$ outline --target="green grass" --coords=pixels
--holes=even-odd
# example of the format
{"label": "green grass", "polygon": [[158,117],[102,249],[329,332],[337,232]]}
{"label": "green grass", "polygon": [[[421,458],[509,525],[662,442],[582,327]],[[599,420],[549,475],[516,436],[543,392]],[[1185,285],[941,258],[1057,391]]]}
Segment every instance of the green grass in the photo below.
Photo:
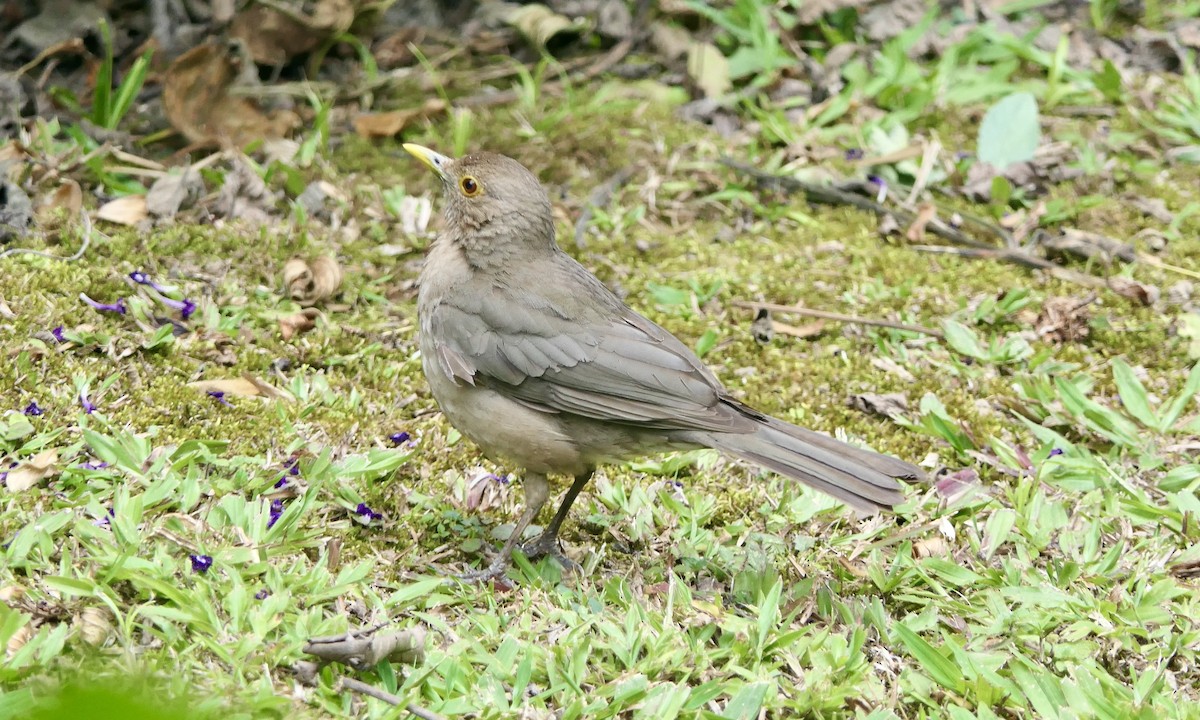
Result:
{"label": "green grass", "polygon": [[[404,717],[403,711],[341,691],[336,679],[347,673],[446,716],[560,718],[1197,718],[1200,633],[1194,581],[1177,569],[1199,560],[1196,382],[1178,307],[1144,307],[1104,289],[1096,293],[1086,341],[1055,344],[1032,331],[1047,299],[1085,296],[1083,289],[1009,265],[921,253],[876,233],[876,219],[856,210],[811,208],[798,198],[762,192],[716,162],[725,153],[771,165],[781,157],[774,124],[736,146],[678,120],[634,85],[615,83],[558,98],[528,94],[514,105],[416,129],[405,141],[508,152],[535,169],[567,209],[558,221],[562,243],[635,306],[694,346],[735,394],[767,412],[916,461],[941,474],[913,487],[897,515],[859,520],[829,498],[706,451],[604,468],[577,503],[563,538],[586,572],[565,578],[553,562],[515,562],[512,589],[443,585],[440,577],[480,562],[520,511],[519,469],[492,467],[438,415],[420,371],[411,283],[426,238],[408,238],[362,210],[433,186],[395,147],[346,138],[328,158],[316,142],[313,172],[347,189],[358,230],[336,234],[309,220],[294,228],[164,227],[145,234],[106,227],[78,263],[22,255],[0,258],[6,366],[0,373],[0,458],[6,464],[56,450],[55,471],[0,505],[1,717],[29,717],[35,702],[60,697],[59,718],[78,708],[179,700],[196,717]],[[1185,207],[1194,166],[1150,167],[1134,152],[1113,148],[1118,167],[1052,188],[1079,224],[1125,238],[1153,223],[1121,205],[1084,209],[1080,189],[1114,198],[1124,189]],[[383,663],[372,672],[326,667],[309,688],[291,674],[307,639],[383,622],[429,630],[425,659],[413,667]],[[946,341],[896,330],[830,325],[817,338],[756,344],[738,299],[788,303],[943,328]],[[283,341],[277,321],[299,310],[284,294],[279,271],[290,256],[335,252],[347,273],[344,291],[311,332]],[[595,186],[633,162],[639,170],[597,217],[585,250],[573,249],[573,214]],[[139,269],[199,304],[183,335],[161,330],[155,317],[179,316],[126,277]],[[212,396],[188,384],[248,374],[287,392],[287,398]],[[905,394],[910,410],[899,422],[867,416],[846,404],[861,392]],[[1197,216],[1182,219],[1162,259],[1195,270],[1200,252]],[[1104,102],[1082,74],[1058,70],[1054,97]],[[969,147],[954,108],[912,124]],[[896,69],[918,85],[967,72],[964,66]],[[102,303],[126,298],[128,315],[95,312],[77,298],[82,291]],[[1134,277],[1165,288],[1178,279],[1141,265]],[[862,128],[794,128],[807,141]],[[33,239],[55,252],[80,241],[69,234]],[[1087,120],[1054,126],[1053,135],[1084,137]],[[468,495],[485,483],[486,510],[472,510]],[[1123,110],[1113,124],[1132,133],[1136,124]],[[483,471],[514,474],[513,484],[484,478]],[[397,257],[379,250],[383,243],[412,247]],[[1036,57],[1021,72],[1049,74]],[[81,387],[97,411],[83,413]],[[901,122],[913,108],[891,107]]]}

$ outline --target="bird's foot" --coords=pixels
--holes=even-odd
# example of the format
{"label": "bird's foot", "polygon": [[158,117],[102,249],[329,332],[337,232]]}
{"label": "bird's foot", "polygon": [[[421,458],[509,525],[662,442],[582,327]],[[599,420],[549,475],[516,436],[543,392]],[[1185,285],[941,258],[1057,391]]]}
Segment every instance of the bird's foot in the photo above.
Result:
{"label": "bird's foot", "polygon": [[544,533],[534,540],[521,546],[522,553],[531,561],[546,557],[552,558],[565,570],[578,574],[582,568],[578,563],[568,557],[563,553],[557,536]]}
{"label": "bird's foot", "polygon": [[509,559],[506,557],[498,557],[487,566],[478,570],[474,570],[459,574],[455,574],[453,578],[469,584],[475,584],[488,582],[504,575],[509,566]]}

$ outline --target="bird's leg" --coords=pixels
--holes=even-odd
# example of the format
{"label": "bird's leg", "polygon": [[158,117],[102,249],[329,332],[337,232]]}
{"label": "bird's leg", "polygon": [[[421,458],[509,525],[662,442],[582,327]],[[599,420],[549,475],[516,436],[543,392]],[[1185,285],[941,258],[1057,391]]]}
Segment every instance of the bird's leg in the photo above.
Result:
{"label": "bird's leg", "polygon": [[460,580],[473,583],[486,581],[503,574],[510,565],[512,552],[527,528],[547,501],[549,494],[549,485],[545,475],[527,472],[523,480],[523,486],[525,498],[525,508],[499,553],[486,568],[469,572],[456,576]]}
{"label": "bird's leg", "polygon": [[590,469],[575,477],[571,486],[565,494],[559,507],[550,523],[536,539],[522,546],[522,552],[531,560],[547,556],[554,558],[563,567],[570,570],[579,570],[579,565],[563,554],[557,536],[561,527],[567,516],[570,508],[578,495],[593,475],[594,469]]}

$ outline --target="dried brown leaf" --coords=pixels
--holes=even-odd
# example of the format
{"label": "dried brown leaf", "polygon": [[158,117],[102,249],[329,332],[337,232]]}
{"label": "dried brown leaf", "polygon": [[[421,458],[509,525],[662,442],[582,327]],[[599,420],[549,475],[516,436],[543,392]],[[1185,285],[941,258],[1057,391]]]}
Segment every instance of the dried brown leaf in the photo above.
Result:
{"label": "dried brown leaf", "polygon": [[286,263],[283,270],[283,280],[289,296],[303,306],[311,306],[331,297],[336,293],[340,286],[343,278],[342,270],[336,259],[330,256],[320,256],[310,261],[295,257]]}
{"label": "dried brown leaf", "polygon": [[1158,287],[1140,282],[1129,278],[1116,276],[1108,279],[1108,287],[1118,294],[1127,297],[1147,306],[1153,305],[1161,297],[1161,292]]}
{"label": "dried brown leaf", "polygon": [[687,54],[687,72],[689,77],[705,98],[714,99],[722,97],[732,88],[728,61],[716,46],[710,43],[695,41],[690,44]]}
{"label": "dried brown leaf", "polygon": [[315,320],[321,313],[314,308],[307,308],[298,313],[281,318],[278,321],[282,338],[286,341],[297,335],[310,331],[315,327]]}
{"label": "dried brown leaf", "polygon": [[937,214],[936,206],[932,203],[922,203],[918,208],[917,212],[912,222],[906,231],[905,235],[906,239],[912,242],[919,242],[924,240],[927,225],[935,219]]}
{"label": "dried brown leaf", "polygon": [[43,197],[37,212],[38,220],[44,224],[59,218],[69,219],[78,217],[82,208],[83,197],[81,188],[75,180],[69,178],[62,181],[58,187],[52,192]]}
{"label": "dried brown leaf", "polygon": [[[229,30],[231,36],[244,42],[254,60],[263,65],[280,66],[299,55],[312,51],[331,38],[349,29],[354,19],[354,6],[351,0],[318,0],[314,3],[294,3],[280,2],[280,6],[295,11],[289,12],[262,4],[250,3],[235,16]],[[310,14],[302,11],[305,4],[314,6]]]}
{"label": "dried brown leaf", "polygon": [[188,386],[203,392],[219,392],[234,396],[251,397],[257,397],[263,394],[257,384],[245,378],[231,378],[225,379],[198,381],[190,382]]}
{"label": "dried brown leaf", "polygon": [[163,105],[166,116],[173,126],[192,143],[242,146],[252,141],[285,137],[299,122],[299,118],[290,110],[267,112],[249,97],[231,92],[238,85],[254,85],[258,78],[250,57],[243,57],[240,44],[210,42],[196,47],[177,58],[167,70],[163,83]]}
{"label": "dried brown leaf", "polygon": [[772,332],[802,339],[809,339],[817,336],[824,330],[825,324],[825,320],[819,320],[800,326],[792,325],[778,321],[772,320],[771,324]]}
{"label": "dried brown leaf", "polygon": [[149,218],[145,196],[125,196],[110,201],[99,208],[96,213],[97,219],[125,226],[133,226]]}
{"label": "dried brown leaf", "polygon": [[57,466],[58,460],[58,454],[56,449],[49,449],[43,451],[26,461],[20,463],[7,474],[5,484],[10,493],[20,492],[30,489],[44,479],[58,475],[62,470]]}

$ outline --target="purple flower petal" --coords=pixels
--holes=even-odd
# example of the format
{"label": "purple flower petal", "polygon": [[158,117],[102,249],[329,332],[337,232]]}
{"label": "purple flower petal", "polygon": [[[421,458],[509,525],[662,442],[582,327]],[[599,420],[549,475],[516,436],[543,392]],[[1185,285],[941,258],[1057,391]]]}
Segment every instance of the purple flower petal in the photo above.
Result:
{"label": "purple flower petal", "polygon": [[389,438],[393,445],[398,446],[410,440],[410,434],[405,431],[401,431],[391,434]]}
{"label": "purple flower petal", "polygon": [[859,148],[850,148],[845,151],[844,156],[847,161],[854,161],[861,160],[864,156],[864,151]]}
{"label": "purple flower petal", "polygon": [[34,417],[43,415],[44,413],[43,409],[38,405],[36,401],[32,401],[29,405],[24,408],[23,413],[27,416],[32,416]]}
{"label": "purple flower petal", "polygon": [[201,554],[189,554],[189,557],[193,571],[200,574],[206,573],[213,566],[213,557]]}
{"label": "purple flower petal", "polygon": [[217,400],[223,404],[232,408],[232,404],[226,400],[225,396],[225,392],[222,391],[212,390],[207,391],[207,395]]}
{"label": "purple flower petal", "polygon": [[284,504],[282,499],[274,499],[270,505],[270,510],[267,528],[270,529],[280,518],[284,510]]}
{"label": "purple flower petal", "polygon": [[64,327],[61,325],[56,327],[51,330],[51,334],[57,342],[62,343],[67,341],[64,334]]}
{"label": "purple flower petal", "polygon": [[265,600],[270,594],[267,589],[262,589],[255,594],[255,599],[260,600]]}
{"label": "purple flower petal", "polygon": [[140,285],[148,286],[161,293],[166,291],[166,288],[153,281],[148,274],[139,270],[129,274],[129,278],[134,282]]}
{"label": "purple flower petal", "polygon": [[81,293],[80,298],[86,303],[97,311],[106,312],[113,312],[122,315],[127,314],[127,309],[124,298],[119,298],[115,303],[107,304],[97,302],[85,294]]}
{"label": "purple flower petal", "polygon": [[1065,452],[1060,448],[1055,448],[1050,451],[1049,455],[1050,457],[1062,455]]}
{"label": "purple flower petal", "polygon": [[356,514],[367,519],[368,521],[373,520],[382,520],[382,514],[376,512],[364,503],[359,503],[355,511]]}
{"label": "purple flower petal", "polygon": [[182,319],[187,320],[196,311],[197,307],[190,299],[177,300],[167,297],[159,297],[160,301],[165,305],[179,311]]}
{"label": "purple flower petal", "polygon": [[80,393],[79,398],[83,411],[87,414],[93,414],[98,408],[84,393]]}
{"label": "purple flower petal", "polygon": [[80,469],[91,470],[97,470],[106,468],[110,466],[109,462],[99,461],[90,461],[80,465]]}

